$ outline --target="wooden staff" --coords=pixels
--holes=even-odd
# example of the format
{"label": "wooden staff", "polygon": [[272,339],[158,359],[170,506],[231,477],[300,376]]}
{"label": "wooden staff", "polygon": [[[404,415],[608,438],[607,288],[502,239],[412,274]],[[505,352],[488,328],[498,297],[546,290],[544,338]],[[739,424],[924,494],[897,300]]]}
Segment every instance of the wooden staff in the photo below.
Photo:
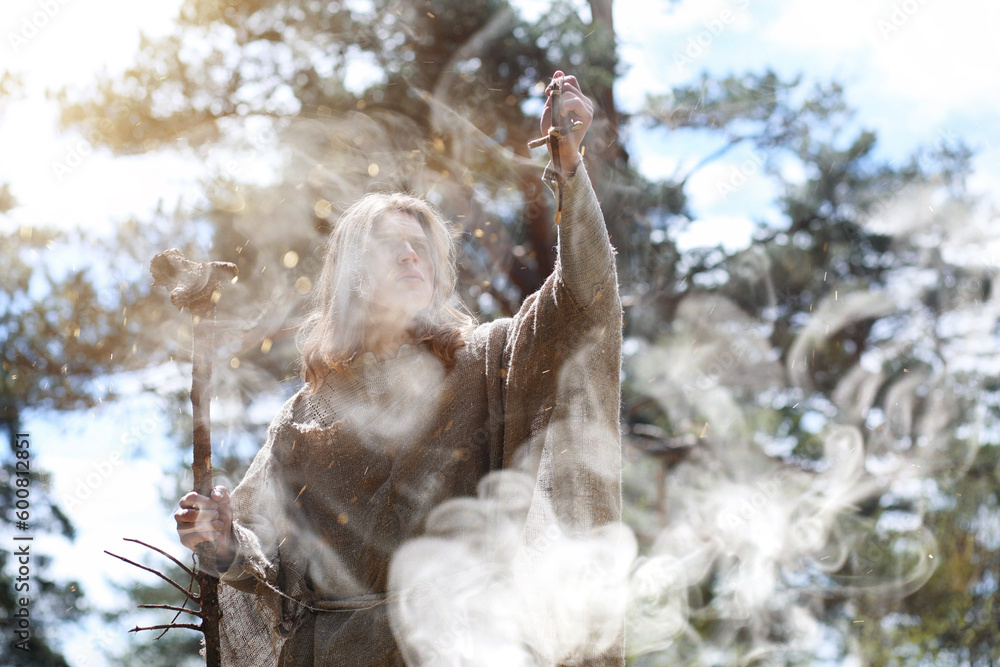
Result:
{"label": "wooden staff", "polygon": [[[233,263],[219,262],[196,263],[187,260],[178,249],[170,249],[158,254],[152,259],[150,269],[154,279],[154,285],[165,287],[170,294],[171,302],[182,311],[187,309],[192,316],[192,382],[191,397],[193,416],[193,458],[194,490],[201,495],[210,496],[213,488],[212,479],[210,427],[210,388],[216,307],[221,294],[220,285],[223,280],[232,280],[237,274],[237,268]],[[199,629],[203,632],[206,645],[206,664],[211,667],[221,664],[219,624],[221,616],[218,604],[216,546],[214,542],[201,542],[196,547],[199,565],[196,577],[199,584],[202,623]]]}

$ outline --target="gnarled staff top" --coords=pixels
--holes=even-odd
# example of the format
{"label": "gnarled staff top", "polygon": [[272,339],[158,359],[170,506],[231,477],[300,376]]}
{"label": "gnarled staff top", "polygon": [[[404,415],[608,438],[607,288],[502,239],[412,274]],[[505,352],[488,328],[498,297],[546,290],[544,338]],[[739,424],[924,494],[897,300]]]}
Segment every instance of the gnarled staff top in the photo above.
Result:
{"label": "gnarled staff top", "polygon": [[181,310],[187,308],[194,316],[200,316],[210,312],[214,304],[213,295],[217,290],[220,282],[224,280],[232,280],[237,274],[237,267],[233,263],[217,261],[199,263],[190,261],[177,249],[173,248],[159,253],[151,260],[150,270],[154,280],[154,285],[166,288],[170,294],[171,303]]}

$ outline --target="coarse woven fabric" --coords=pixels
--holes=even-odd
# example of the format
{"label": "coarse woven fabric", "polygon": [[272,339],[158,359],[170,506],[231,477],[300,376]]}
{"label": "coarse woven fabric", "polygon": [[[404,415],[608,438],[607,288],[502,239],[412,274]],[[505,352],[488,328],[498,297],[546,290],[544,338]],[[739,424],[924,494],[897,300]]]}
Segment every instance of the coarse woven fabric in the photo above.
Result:
{"label": "coarse woven fabric", "polygon": [[[557,266],[540,290],[526,299],[516,316],[482,324],[470,331],[450,372],[422,346],[404,346],[396,358],[379,362],[369,353],[352,363],[352,377],[331,375],[317,393],[305,388],[288,400],[269,428],[268,439],[232,496],[237,555],[222,578],[224,664],[293,666],[483,664],[482,656],[465,654],[465,660],[425,650],[393,616],[393,601],[411,591],[390,589],[390,562],[402,546],[424,536],[467,539],[466,548],[506,558],[504,550],[490,546],[514,521],[517,542],[535,546],[553,533],[583,538],[621,520],[619,405],[622,314],[611,245],[584,166],[565,181]],[[539,609],[531,610],[530,590],[521,603],[535,635],[522,641],[525,665],[624,665],[623,618],[612,618],[610,641],[606,626],[591,633],[595,640],[559,647],[546,638],[562,636]],[[480,515],[439,511],[460,506],[456,499],[483,497],[482,483],[497,471],[512,471],[529,482],[526,498],[498,483]],[[536,559],[521,558],[503,568],[506,577],[531,582]]]}

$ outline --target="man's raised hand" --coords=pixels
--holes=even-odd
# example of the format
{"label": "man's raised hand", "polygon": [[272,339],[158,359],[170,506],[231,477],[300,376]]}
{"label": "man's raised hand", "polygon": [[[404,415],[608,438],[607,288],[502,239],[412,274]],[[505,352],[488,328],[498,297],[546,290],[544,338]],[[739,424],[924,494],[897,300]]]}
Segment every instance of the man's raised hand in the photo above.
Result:
{"label": "man's raised hand", "polygon": [[[557,69],[546,89],[547,100],[541,118],[540,128],[543,134],[547,134],[554,124],[562,128],[565,138],[559,141],[559,162],[564,173],[568,176],[574,173],[580,162],[580,149],[585,135],[593,120],[594,114],[594,103],[583,94],[576,78]],[[561,118],[552,119],[552,112],[554,83],[561,78],[560,112]]]}

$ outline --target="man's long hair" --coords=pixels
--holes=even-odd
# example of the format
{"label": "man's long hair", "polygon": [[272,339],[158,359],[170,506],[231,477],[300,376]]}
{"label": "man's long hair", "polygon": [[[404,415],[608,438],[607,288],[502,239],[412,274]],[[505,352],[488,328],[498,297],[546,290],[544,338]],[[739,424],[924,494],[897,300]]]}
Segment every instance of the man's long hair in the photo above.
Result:
{"label": "man's long hair", "polygon": [[366,195],[343,213],[327,240],[324,266],[312,299],[312,306],[299,331],[298,340],[302,352],[301,369],[303,379],[316,391],[323,383],[331,370],[347,374],[352,360],[363,352],[366,331],[372,322],[372,285],[366,261],[376,226],[387,213],[396,212],[409,214],[420,224],[428,238],[433,274],[433,295],[430,305],[420,313],[411,333],[418,343],[426,343],[448,368],[454,363],[458,349],[464,345],[463,335],[473,324],[473,318],[460,306],[451,305],[456,285],[456,237],[439,211],[424,200],[402,193]]}

